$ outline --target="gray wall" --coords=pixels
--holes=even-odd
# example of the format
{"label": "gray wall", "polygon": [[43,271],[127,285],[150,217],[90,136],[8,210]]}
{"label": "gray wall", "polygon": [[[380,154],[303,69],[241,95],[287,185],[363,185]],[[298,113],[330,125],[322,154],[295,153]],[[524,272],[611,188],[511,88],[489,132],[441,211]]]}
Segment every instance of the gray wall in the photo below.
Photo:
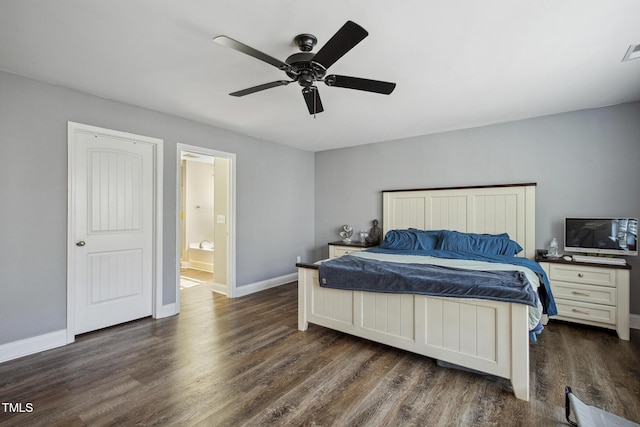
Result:
{"label": "gray wall", "polygon": [[[296,255],[308,262],[328,256],[326,242],[336,240],[339,226],[349,222],[357,230],[370,228],[370,220],[381,217],[381,190],[406,188],[523,182],[537,182],[537,245],[544,248],[552,236],[562,236],[562,218],[569,215],[640,215],[640,196],[636,186],[640,183],[640,103],[636,103],[350,148],[315,154],[225,131],[214,127],[0,72],[0,199],[4,208],[0,209],[0,345],[66,328],[67,120],[164,139],[164,304],[174,302],[176,241],[175,224],[176,142],[199,146],[237,154],[237,286],[241,286],[293,273]],[[640,313],[640,264],[637,257],[632,259],[632,313]]]}
{"label": "gray wall", "polygon": [[[562,114],[496,125],[316,153],[315,160],[315,204],[316,210],[315,233],[316,249],[314,255],[318,259],[328,256],[326,242],[338,240],[337,230],[341,224],[350,223],[357,230],[370,228],[370,220],[382,217],[381,190],[533,182],[537,182],[536,239],[538,248],[546,248],[554,235],[563,244],[563,220],[565,216],[640,216],[640,102]],[[640,257],[627,257],[633,268],[631,275],[631,312],[640,315]]]}
{"label": "gray wall", "polygon": [[312,153],[244,136],[202,124],[108,100],[6,73],[0,72],[0,199],[3,206],[0,210],[0,344],[59,330],[66,328],[67,142],[67,121],[71,121],[164,139],[164,216],[163,303],[175,302],[176,230],[176,146],[178,142],[237,154],[237,287],[295,272],[295,257],[299,255],[305,260],[312,259],[314,157]]}

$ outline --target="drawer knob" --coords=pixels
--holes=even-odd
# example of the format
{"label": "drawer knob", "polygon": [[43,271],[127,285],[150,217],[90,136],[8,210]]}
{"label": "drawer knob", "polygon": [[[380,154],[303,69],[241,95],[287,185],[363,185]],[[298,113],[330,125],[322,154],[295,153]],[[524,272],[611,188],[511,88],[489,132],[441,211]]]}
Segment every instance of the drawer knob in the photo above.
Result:
{"label": "drawer knob", "polygon": [[583,277],[583,273],[578,273],[578,277],[582,278]]}
{"label": "drawer knob", "polygon": [[581,310],[574,308],[573,307],[572,312],[583,314],[585,315],[589,315],[589,311],[587,310]]}

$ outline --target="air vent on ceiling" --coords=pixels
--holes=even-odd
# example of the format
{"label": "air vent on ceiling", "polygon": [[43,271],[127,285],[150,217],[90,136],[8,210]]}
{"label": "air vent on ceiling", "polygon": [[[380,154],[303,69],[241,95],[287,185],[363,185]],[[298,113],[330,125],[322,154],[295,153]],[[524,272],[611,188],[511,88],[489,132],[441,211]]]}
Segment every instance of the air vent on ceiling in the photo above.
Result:
{"label": "air vent on ceiling", "polygon": [[640,44],[636,44],[634,45],[630,45],[622,61],[627,61],[640,58]]}

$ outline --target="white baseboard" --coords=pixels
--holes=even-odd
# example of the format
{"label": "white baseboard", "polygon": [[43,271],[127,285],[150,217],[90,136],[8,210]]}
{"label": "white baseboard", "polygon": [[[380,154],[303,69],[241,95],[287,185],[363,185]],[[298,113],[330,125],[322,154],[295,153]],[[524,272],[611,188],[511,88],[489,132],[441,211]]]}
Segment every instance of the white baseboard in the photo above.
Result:
{"label": "white baseboard", "polygon": [[178,311],[176,303],[172,303],[170,304],[164,305],[160,307],[160,308],[157,312],[154,318],[158,319],[168,317],[175,315],[179,313],[179,309]]}
{"label": "white baseboard", "polygon": [[640,315],[632,314],[630,314],[629,323],[630,321],[630,328],[635,329],[640,329]]}
{"label": "white baseboard", "polygon": [[181,264],[181,268],[186,268],[198,270],[213,273],[213,264],[203,262],[193,261],[182,261]]}
{"label": "white baseboard", "polygon": [[227,296],[227,286],[226,284],[216,283],[214,282],[211,286],[211,291]]}
{"label": "white baseboard", "polygon": [[15,359],[43,351],[63,346],[67,344],[67,333],[66,329],[57,331],[33,337],[0,345],[0,363]]}
{"label": "white baseboard", "polygon": [[[74,341],[67,341],[67,329],[57,331],[4,344],[0,345],[0,363],[59,347],[72,343]],[[155,317],[156,319],[172,316],[178,313],[175,302],[170,304],[163,305]]]}
{"label": "white baseboard", "polygon": [[262,281],[247,285],[236,287],[233,297],[235,298],[244,296],[264,290],[282,285],[296,281],[298,277],[298,273],[292,273],[287,275],[286,275]]}

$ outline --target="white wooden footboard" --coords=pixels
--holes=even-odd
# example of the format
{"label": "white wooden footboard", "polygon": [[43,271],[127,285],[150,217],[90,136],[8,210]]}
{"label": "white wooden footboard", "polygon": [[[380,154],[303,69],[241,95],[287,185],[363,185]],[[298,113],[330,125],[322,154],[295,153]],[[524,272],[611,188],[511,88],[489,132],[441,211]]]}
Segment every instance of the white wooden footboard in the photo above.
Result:
{"label": "white wooden footboard", "polygon": [[312,323],[465,367],[512,380],[515,397],[529,401],[529,374],[528,309],[527,305],[472,299],[438,298],[418,295],[394,294],[339,290],[319,287],[318,270],[312,267],[298,267],[298,327],[302,332]]}
{"label": "white wooden footboard", "polygon": [[[309,322],[483,372],[510,379],[516,396],[520,399],[529,400],[529,370],[528,307],[521,304],[505,303],[474,299],[460,299],[348,291],[321,288],[318,283],[317,266],[301,265],[299,269],[299,330],[306,330]],[[394,191],[383,191],[383,233],[391,229],[416,228],[428,230],[447,229],[473,233],[507,233],[525,249],[518,255],[532,259],[535,253],[535,183],[523,184]]]}

